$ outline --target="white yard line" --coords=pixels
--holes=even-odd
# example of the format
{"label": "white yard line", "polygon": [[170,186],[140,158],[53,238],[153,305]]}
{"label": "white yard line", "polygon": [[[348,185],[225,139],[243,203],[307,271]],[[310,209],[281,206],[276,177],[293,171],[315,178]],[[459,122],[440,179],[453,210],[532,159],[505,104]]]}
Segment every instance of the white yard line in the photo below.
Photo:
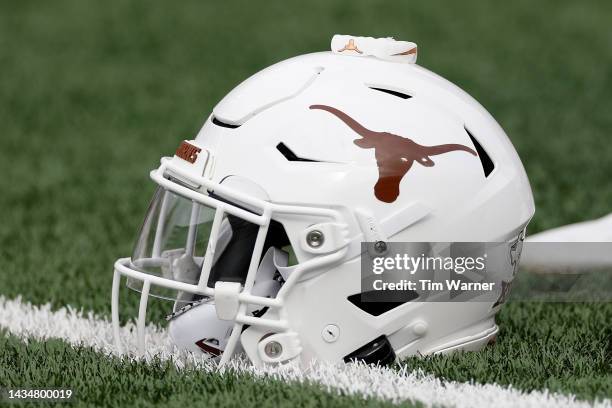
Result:
{"label": "white yard line", "polygon": [[[483,385],[442,380],[406,368],[399,370],[354,364],[315,364],[304,370],[292,367],[257,369],[242,361],[234,361],[231,366],[238,371],[295,382],[310,382],[319,383],[329,390],[375,397],[395,402],[410,400],[423,402],[426,406],[464,407],[584,407],[612,407],[612,401],[606,400],[593,404],[576,400],[574,396],[539,391],[525,392],[493,384]],[[0,327],[25,340],[32,338],[38,339],[57,338],[70,344],[90,346],[101,352],[117,354],[113,341],[111,323],[106,319],[68,307],[53,311],[50,305],[34,306],[19,299],[10,299],[0,296]],[[214,370],[214,364],[207,363],[193,355],[182,355],[179,359],[164,330],[149,325],[147,329],[147,341],[148,357],[157,356],[164,360],[173,357],[179,366],[195,364],[203,370]],[[127,350],[136,350],[135,325],[129,324],[120,331]]]}

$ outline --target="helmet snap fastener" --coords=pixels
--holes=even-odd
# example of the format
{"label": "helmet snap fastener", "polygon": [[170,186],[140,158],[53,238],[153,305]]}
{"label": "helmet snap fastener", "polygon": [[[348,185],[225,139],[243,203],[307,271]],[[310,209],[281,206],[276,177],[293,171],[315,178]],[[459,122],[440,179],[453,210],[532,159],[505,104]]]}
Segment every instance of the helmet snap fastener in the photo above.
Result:
{"label": "helmet snap fastener", "polygon": [[322,336],[323,340],[329,343],[332,343],[338,340],[340,330],[338,326],[334,324],[329,324],[324,328],[322,332]]}
{"label": "helmet snap fastener", "polygon": [[427,323],[421,320],[419,320],[413,324],[413,333],[418,336],[423,336],[427,331],[428,327]]}
{"label": "helmet snap fastener", "polygon": [[323,245],[324,241],[324,234],[319,230],[313,230],[307,233],[306,240],[308,245],[313,248],[317,248]]}
{"label": "helmet snap fastener", "polygon": [[382,241],[378,241],[374,243],[374,248],[377,253],[383,253],[387,250],[387,246],[386,242]]}
{"label": "helmet snap fastener", "polygon": [[267,356],[271,358],[276,358],[280,356],[282,352],[282,346],[279,342],[275,341],[270,341],[270,342],[266,344],[264,350]]}

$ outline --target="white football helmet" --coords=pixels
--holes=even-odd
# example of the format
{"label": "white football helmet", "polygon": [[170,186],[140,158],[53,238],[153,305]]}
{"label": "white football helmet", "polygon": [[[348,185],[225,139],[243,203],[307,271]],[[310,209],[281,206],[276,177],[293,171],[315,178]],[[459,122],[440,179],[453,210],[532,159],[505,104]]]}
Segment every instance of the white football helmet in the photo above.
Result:
{"label": "white football helmet", "polygon": [[170,299],[169,333],[179,347],[219,358],[222,364],[241,350],[256,364],[318,360],[335,361],[354,359],[383,364],[408,355],[480,349],[498,332],[494,317],[507,293],[504,287],[497,302],[423,302],[418,299],[372,308],[354,296],[361,294],[360,258],[369,255],[360,243],[376,241],[378,250],[393,242],[505,242],[515,252],[510,262],[516,265],[526,225],[535,211],[531,189],[519,157],[502,128],[480,104],[453,84],[416,64],[416,45],[410,42],[349,36],[334,36],[331,51],[299,56],[276,64],[256,74],[235,88],[216,106],[195,138],[181,142],[174,156],[162,158],[160,167],[149,174],[158,187],[149,208],[131,258],[118,259],[115,264],[112,301],[115,336],[119,345],[119,289],[121,277],[126,275],[128,286],[141,292],[138,329],[140,351],[145,351],[144,332],[148,294]]}

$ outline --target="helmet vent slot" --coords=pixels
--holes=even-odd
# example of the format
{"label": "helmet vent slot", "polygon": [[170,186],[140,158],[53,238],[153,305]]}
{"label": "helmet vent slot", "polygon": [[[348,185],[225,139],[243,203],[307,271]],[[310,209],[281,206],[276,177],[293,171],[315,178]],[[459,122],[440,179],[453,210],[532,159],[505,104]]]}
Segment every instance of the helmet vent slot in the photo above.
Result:
{"label": "helmet vent slot", "polygon": [[372,290],[367,292],[359,293],[346,297],[352,304],[370,315],[377,316],[392,310],[419,297],[418,292],[408,290],[399,292],[395,291]]}
{"label": "helmet vent slot", "polygon": [[369,86],[370,89],[386,93],[403,99],[407,99],[412,98],[412,96],[408,94],[394,90],[379,87]]}
{"label": "helmet vent slot", "polygon": [[305,158],[300,157],[297,155],[288,147],[282,142],[280,142],[276,147],[279,152],[289,161],[312,162],[318,162],[320,161],[316,160]]}
{"label": "helmet vent slot", "polygon": [[495,166],[492,160],[485,150],[478,141],[464,125],[464,128],[474,145],[476,150],[484,172],[485,178],[489,176],[493,170],[494,170]]}
{"label": "helmet vent slot", "polygon": [[212,119],[212,123],[218,126],[227,128],[232,129],[234,129],[240,127],[240,125],[236,125],[223,122],[215,117],[213,115]]}

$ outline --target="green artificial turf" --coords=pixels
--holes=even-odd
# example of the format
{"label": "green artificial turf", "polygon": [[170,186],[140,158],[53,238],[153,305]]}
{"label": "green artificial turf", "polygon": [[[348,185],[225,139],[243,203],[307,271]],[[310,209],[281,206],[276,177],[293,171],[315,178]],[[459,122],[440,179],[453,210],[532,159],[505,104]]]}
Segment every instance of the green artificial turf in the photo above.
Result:
{"label": "green artificial turf", "polygon": [[479,352],[409,358],[404,361],[409,367],[422,369],[439,377],[459,381],[474,381],[480,383],[496,383],[524,390],[548,390],[563,393],[572,393],[583,399],[610,398],[612,394],[612,309],[609,304],[581,304],[516,302],[507,304],[498,317],[500,330],[495,343]]}
{"label": "green artificial turf", "polygon": [[[294,55],[327,49],[333,33],[389,36],[419,43],[419,63],[460,85],[484,105],[506,130],[523,160],[534,191],[537,209],[529,232],[605,215],[612,200],[612,144],[609,137],[612,131],[612,31],[610,27],[611,3],[607,1],[533,1],[491,2],[473,0],[438,2],[345,1],[185,2],[128,1],[102,2],[74,0],[43,1],[0,1],[0,277],[0,294],[39,303],[52,302],[56,308],[68,304],[109,316],[112,263],[118,256],[128,256],[154,186],[147,176],[162,155],[172,155],[179,141],[194,136],[216,102],[236,84],[261,68]],[[612,306],[608,303],[563,305],[511,304],[502,312],[499,344],[480,353],[409,361],[443,377],[462,380],[495,381],[528,389],[550,388],[590,398],[611,395],[609,338]],[[40,361],[38,368],[27,362],[30,352],[12,340],[3,342],[0,357],[5,361],[14,353],[25,360],[22,367],[2,372],[17,379],[35,378],[42,383],[59,369],[63,352],[73,356],[73,368],[83,382],[81,394],[86,401],[128,401],[135,394],[124,384],[113,385],[112,370],[122,370],[140,382],[138,391],[148,391],[147,379],[157,383],[168,368],[120,367],[116,361],[103,361],[85,349],[75,354],[68,348],[53,344],[63,351],[44,364],[42,344],[32,343]],[[185,402],[191,386],[195,394],[204,387],[188,375],[168,374],[179,391],[177,401]],[[124,290],[125,316],[136,316],[135,299]],[[250,381],[223,379],[217,384],[231,384],[238,396]],[[328,398],[314,392],[299,402],[313,407],[317,398]],[[107,370],[102,386],[84,387],[98,382],[96,366]],[[152,316],[166,312],[162,303],[154,302]],[[102,395],[112,389],[113,397]]]}
{"label": "green artificial turf", "polygon": [[[316,384],[294,384],[289,386],[284,382],[268,378],[256,378],[251,375],[229,371],[212,373],[199,370],[177,370],[172,362],[157,361],[150,364],[105,356],[85,347],[71,347],[58,340],[51,340],[46,342],[32,341],[27,345],[13,336],[2,336],[0,331],[0,384],[7,388],[66,388],[72,390],[74,396],[69,406],[109,406],[126,407],[156,406],[171,407],[213,406],[236,407],[241,406],[264,407],[294,406],[305,407],[335,406],[340,407],[384,407],[392,404],[373,399],[328,392]],[[408,407],[421,406],[417,403],[404,402],[401,406]]]}

